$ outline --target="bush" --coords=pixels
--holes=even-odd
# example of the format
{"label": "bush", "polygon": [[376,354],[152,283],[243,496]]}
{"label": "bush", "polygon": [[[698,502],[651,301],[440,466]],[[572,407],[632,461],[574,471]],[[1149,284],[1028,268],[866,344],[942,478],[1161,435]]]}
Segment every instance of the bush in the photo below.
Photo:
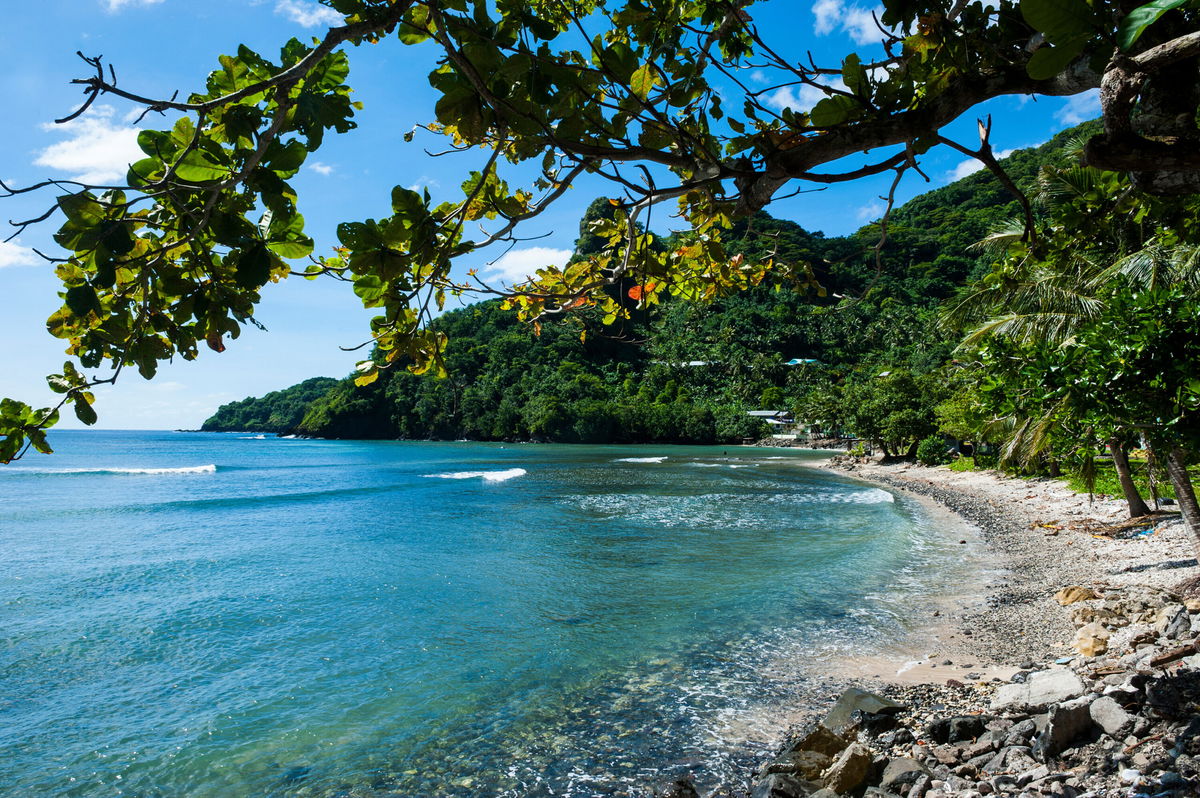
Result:
{"label": "bush", "polygon": [[928,466],[947,464],[951,462],[952,456],[950,449],[943,437],[935,434],[922,439],[918,445],[916,453],[917,460],[922,464]]}

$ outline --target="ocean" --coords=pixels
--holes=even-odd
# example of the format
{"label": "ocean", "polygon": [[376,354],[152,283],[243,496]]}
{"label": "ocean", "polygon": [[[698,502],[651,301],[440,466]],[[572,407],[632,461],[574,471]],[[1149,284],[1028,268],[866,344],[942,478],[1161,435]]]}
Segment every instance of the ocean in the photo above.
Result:
{"label": "ocean", "polygon": [[63,431],[52,436],[56,455],[32,455],[0,470],[0,792],[15,796],[574,796],[638,794],[656,780],[688,772],[709,785],[742,778],[784,731],[778,707],[803,702],[811,678],[825,663],[901,642],[924,622],[925,600],[963,567],[961,550],[917,504],[882,489],[813,468],[826,453],[763,448],[319,441],[233,433]]}

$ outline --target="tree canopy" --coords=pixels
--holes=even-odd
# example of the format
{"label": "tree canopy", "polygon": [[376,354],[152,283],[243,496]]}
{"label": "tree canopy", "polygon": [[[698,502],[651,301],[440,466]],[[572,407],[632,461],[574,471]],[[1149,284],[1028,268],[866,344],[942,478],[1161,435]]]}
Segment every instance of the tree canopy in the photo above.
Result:
{"label": "tree canopy", "polygon": [[[274,60],[244,47],[220,57],[204,88],[169,98],[146,97],[117,83],[107,62],[88,56],[81,114],[97,97],[116,96],[175,119],[170,129],[140,134],[143,159],[131,165],[125,185],[97,186],[56,182],[8,190],[57,192],[46,214],[27,223],[58,219],[63,306],[47,322],[76,361],[48,379],[64,401],[40,411],[14,399],[0,402],[0,459],[11,459],[29,444],[46,450],[44,432],[67,402],[88,424],[95,420],[90,389],[132,366],[149,379],[161,360],[222,350],[253,317],[264,284],[294,275],[347,281],[366,307],[379,309],[370,326],[375,356],[359,365],[364,384],[392,365],[443,372],[446,336],[428,325],[450,295],[469,291],[500,295],[524,319],[591,307],[609,323],[669,296],[712,300],[777,274],[816,289],[808,263],[784,263],[775,253],[733,254],[722,244],[722,232],[798,186],[844,181],[891,171],[899,179],[931,146],[948,145],[977,157],[1011,189],[1016,189],[991,152],[985,123],[978,146],[952,142],[940,133],[947,124],[988,99],[1009,94],[1069,95],[1100,88],[1104,128],[1086,143],[1086,158],[1095,167],[1130,173],[1140,191],[1193,194],[1200,187],[1196,123],[1200,18],[1188,0],[1141,3],[1099,0],[885,1],[878,22],[882,57],[865,62],[852,52],[838,64],[815,65],[756,26],[754,3],[711,0],[536,0],[490,3],[467,0],[322,0],[346,19],[313,42],[288,41]],[[344,222],[337,231],[341,246],[333,256],[316,257],[289,181],[330,132],[345,133],[355,125],[346,45],[413,46],[426,43],[440,54],[429,80],[440,96],[426,126],[454,149],[485,151],[484,165],[464,176],[461,200],[434,205],[429,196],[397,185],[382,218]],[[454,260],[479,249],[514,241],[522,224],[555,203],[582,174],[600,175],[614,186],[613,217],[593,223],[599,249],[569,264],[548,265],[527,282],[510,288],[452,276]],[[664,248],[643,226],[651,207],[670,200],[689,235]],[[780,86],[809,86],[825,95],[810,111],[773,110],[762,97]],[[511,166],[534,163],[540,174],[529,185],[510,186]],[[739,77],[747,66],[767,75],[766,89],[751,88]],[[110,364],[106,377],[84,372]]]}

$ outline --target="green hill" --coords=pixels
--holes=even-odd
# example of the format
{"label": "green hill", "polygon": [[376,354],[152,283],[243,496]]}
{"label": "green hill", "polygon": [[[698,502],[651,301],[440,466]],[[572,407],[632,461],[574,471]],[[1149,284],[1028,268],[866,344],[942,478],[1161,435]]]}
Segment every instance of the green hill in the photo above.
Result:
{"label": "green hill", "polygon": [[[444,314],[435,324],[449,336],[447,379],[439,380],[398,369],[363,388],[349,380],[314,382],[222,407],[203,429],[251,429],[336,438],[447,439],[710,443],[736,440],[765,431],[744,413],[751,408],[792,408],[825,385],[892,368],[925,375],[945,362],[951,348],[931,324],[936,306],[988,266],[966,248],[1020,210],[1014,199],[989,172],[979,172],[911,200],[893,213],[882,268],[878,272],[871,249],[879,233],[872,224],[847,237],[828,237],[763,213],[740,223],[725,236],[732,250],[753,257],[773,251],[781,261],[810,263],[828,293],[824,298],[763,287],[707,305],[667,301],[653,314],[607,328],[591,313],[543,322],[538,333],[490,300]],[[1018,185],[1031,186],[1042,163],[1061,162],[1067,146],[1086,126],[1064,132],[1038,148],[1015,152],[1002,162]],[[585,227],[590,216],[606,212],[607,202],[596,202],[583,222],[576,252],[586,253],[592,244]],[[788,360],[819,361],[787,366]],[[860,299],[840,303],[837,295]]]}

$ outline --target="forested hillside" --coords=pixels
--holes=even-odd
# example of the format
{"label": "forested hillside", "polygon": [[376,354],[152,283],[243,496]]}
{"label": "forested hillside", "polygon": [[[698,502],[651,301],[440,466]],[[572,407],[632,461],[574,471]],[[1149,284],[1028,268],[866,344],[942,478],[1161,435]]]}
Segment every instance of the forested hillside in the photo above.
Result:
{"label": "forested hillside", "polygon": [[[945,380],[926,378],[947,360],[952,346],[934,324],[937,306],[988,265],[966,248],[1020,210],[1011,196],[989,172],[980,172],[910,201],[893,213],[881,269],[877,270],[872,249],[879,236],[875,224],[848,237],[829,237],[762,213],[725,234],[730,249],[752,259],[770,254],[781,263],[810,265],[825,292],[763,286],[707,305],[668,300],[647,319],[643,314],[607,327],[592,312],[527,326],[493,300],[444,314],[436,324],[451,340],[445,358],[450,377],[441,380],[397,370],[362,388],[348,378],[315,393],[312,380],[281,392],[224,406],[203,428],[268,430],[324,437],[702,443],[737,440],[765,432],[745,411],[752,408],[799,409],[841,425],[853,420],[822,405],[835,386],[857,385],[885,370],[927,383],[918,409],[908,396],[890,409],[886,397],[859,396],[857,403],[893,419],[897,438],[914,439],[932,431],[933,404],[948,397]],[[1084,132],[1075,128],[1036,149],[1016,152],[1002,162],[1018,184],[1032,186],[1041,164],[1062,161],[1064,143]],[[598,200],[581,223],[577,252],[584,255],[595,245],[587,225],[609,206]],[[308,403],[302,413],[293,412],[301,395]],[[275,411],[286,398],[290,413]]]}
{"label": "forested hillside", "polygon": [[277,432],[293,429],[300,423],[311,402],[331,390],[340,381],[327,377],[314,377],[285,389],[268,393],[260,398],[251,397],[221,406],[215,414],[204,422],[202,431],[234,431]]}

